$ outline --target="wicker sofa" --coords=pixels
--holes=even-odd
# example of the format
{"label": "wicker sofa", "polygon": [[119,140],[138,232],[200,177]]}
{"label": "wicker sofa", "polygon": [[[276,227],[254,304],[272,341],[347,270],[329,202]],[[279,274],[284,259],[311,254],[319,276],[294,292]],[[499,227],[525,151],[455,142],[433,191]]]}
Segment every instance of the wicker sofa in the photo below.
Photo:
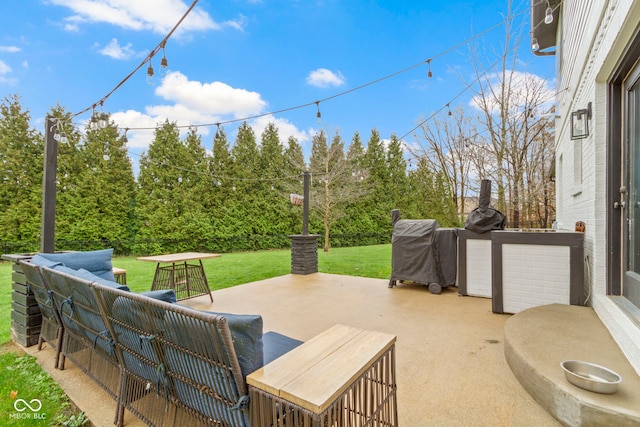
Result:
{"label": "wicker sofa", "polygon": [[[43,315],[42,341],[46,341],[56,349],[55,365],[64,370],[65,359],[69,359],[104,389],[116,402],[114,421],[118,426],[123,424],[126,409],[149,425],[249,426],[249,406],[245,376],[302,343],[273,331],[263,334],[262,318],[258,315],[240,315],[197,311],[177,304],[173,291],[154,291],[137,294],[109,279],[109,262],[94,262],[106,254],[87,253],[39,254],[27,262],[21,261],[23,269]],[[83,257],[91,262],[76,262]]]}

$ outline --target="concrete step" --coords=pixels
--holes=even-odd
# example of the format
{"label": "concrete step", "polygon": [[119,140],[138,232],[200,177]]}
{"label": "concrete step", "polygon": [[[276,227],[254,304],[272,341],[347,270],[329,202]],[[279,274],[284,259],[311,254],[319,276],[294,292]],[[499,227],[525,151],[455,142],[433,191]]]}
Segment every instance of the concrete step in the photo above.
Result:
{"label": "concrete step", "polygon": [[[557,304],[551,304],[528,309],[512,316],[505,325],[505,357],[512,371],[520,383],[539,404],[563,424],[569,426],[640,426],[640,377],[632,367],[592,308]],[[560,365],[561,361],[570,359],[586,361],[604,366],[618,373],[623,378],[617,392],[613,394],[601,394],[581,389],[568,382]]]}

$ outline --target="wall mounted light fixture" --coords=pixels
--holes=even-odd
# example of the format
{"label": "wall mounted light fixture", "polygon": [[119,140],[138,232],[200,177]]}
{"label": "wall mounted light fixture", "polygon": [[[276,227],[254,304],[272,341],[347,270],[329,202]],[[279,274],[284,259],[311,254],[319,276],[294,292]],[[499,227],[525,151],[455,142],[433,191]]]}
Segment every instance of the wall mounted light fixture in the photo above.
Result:
{"label": "wall mounted light fixture", "polygon": [[587,108],[574,111],[571,114],[571,139],[573,140],[587,138],[589,135],[589,121],[592,116],[592,103],[588,102]]}

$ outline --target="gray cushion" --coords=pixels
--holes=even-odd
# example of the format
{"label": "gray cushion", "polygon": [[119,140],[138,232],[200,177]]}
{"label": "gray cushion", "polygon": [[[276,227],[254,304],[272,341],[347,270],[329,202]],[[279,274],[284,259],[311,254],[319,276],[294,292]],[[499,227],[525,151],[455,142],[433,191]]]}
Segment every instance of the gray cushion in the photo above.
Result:
{"label": "gray cushion", "polygon": [[74,270],[85,269],[100,277],[112,281],[116,281],[112,271],[113,266],[112,261],[113,249],[102,250],[78,252],[56,253],[52,254],[48,253],[41,253],[38,255],[52,262],[59,262]]}

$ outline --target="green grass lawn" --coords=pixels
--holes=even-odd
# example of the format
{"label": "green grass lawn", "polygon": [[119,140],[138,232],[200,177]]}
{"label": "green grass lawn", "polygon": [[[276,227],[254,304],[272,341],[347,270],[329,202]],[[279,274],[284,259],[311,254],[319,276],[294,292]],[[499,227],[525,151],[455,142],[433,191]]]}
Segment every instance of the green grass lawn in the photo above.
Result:
{"label": "green grass lawn", "polygon": [[[77,413],[64,394],[47,374],[39,368],[34,358],[12,350],[7,350],[10,346],[12,263],[0,262],[0,425],[22,426],[39,425],[84,426],[86,419],[82,413]],[[230,253],[217,258],[203,260],[205,271],[212,290],[221,289],[268,278],[289,274],[291,270],[291,250],[274,250],[269,251]],[[376,245],[372,246],[345,248],[335,248],[326,254],[320,249],[318,253],[318,267],[320,272],[327,273],[387,279],[391,272],[391,245]],[[127,269],[127,284],[133,292],[145,291],[150,289],[156,267],[155,263],[138,261],[133,257],[116,257],[113,261],[114,266]],[[45,414],[46,418],[40,419],[21,419],[13,406],[17,399],[23,399],[28,402],[35,398],[41,401],[43,409],[39,414]]]}

